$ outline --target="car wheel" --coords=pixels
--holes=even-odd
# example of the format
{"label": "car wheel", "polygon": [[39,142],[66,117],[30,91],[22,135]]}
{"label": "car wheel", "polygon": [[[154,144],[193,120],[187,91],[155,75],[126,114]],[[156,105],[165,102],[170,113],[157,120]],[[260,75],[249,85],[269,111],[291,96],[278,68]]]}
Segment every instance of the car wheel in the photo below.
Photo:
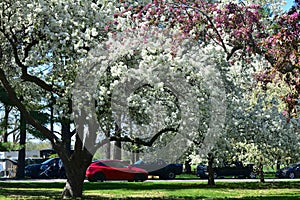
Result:
{"label": "car wheel", "polygon": [[213,176],[215,180],[218,176],[216,172],[215,171]]}
{"label": "car wheel", "polygon": [[174,172],[170,171],[167,173],[167,179],[175,179],[176,175]]}
{"label": "car wheel", "polygon": [[294,179],[295,177],[295,175],[292,171],[289,175],[290,180],[291,179]]}
{"label": "car wheel", "polygon": [[249,178],[254,179],[256,178],[256,174],[253,172],[252,172],[249,174]]}
{"label": "car wheel", "polygon": [[99,172],[95,174],[93,178],[95,180],[93,181],[98,181],[102,182],[106,180],[104,179],[106,179],[104,174],[101,172]]}
{"label": "car wheel", "polygon": [[144,174],[143,174],[137,173],[139,174],[135,174],[134,177],[134,181],[137,182],[142,182],[146,180],[146,178]]}
{"label": "car wheel", "polygon": [[88,176],[88,181],[91,182],[95,182],[97,181],[93,178],[89,178]]}

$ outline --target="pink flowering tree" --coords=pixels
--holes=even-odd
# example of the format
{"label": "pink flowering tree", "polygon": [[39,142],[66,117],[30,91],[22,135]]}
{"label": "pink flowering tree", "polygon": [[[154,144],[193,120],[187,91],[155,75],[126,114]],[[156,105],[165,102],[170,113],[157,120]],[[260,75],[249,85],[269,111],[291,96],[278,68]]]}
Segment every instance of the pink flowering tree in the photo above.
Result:
{"label": "pink flowering tree", "polygon": [[126,9],[122,12],[114,15],[122,17],[127,12],[131,12],[135,22],[138,22],[137,26],[142,26],[146,28],[153,26],[163,27],[163,29],[176,30],[176,32],[173,36],[175,42],[176,41],[188,38],[196,40],[200,44],[213,44],[221,47],[226,54],[227,61],[232,64],[242,60],[248,63],[255,61],[258,58],[265,61],[260,73],[255,73],[255,77],[264,90],[268,89],[269,85],[274,84],[284,84],[288,89],[279,96],[286,106],[284,112],[288,118],[297,116],[297,100],[300,94],[299,67],[300,63],[299,48],[299,1],[295,1],[295,6],[289,12],[274,16],[270,16],[270,11],[258,4],[216,3],[209,3],[205,1],[193,1],[179,0],[170,2],[163,0],[156,0],[142,7],[126,5]]}
{"label": "pink flowering tree", "polygon": [[[299,10],[299,1],[295,1],[295,6],[286,13],[280,13],[275,16],[270,15],[272,10],[259,4],[229,3],[209,3],[205,1],[188,1],[184,0],[172,1],[156,0],[143,7],[126,5],[126,10],[120,13],[115,15],[116,19],[124,17],[126,14],[131,13],[133,27],[141,27],[147,29],[154,26],[163,29],[173,31],[174,44],[187,38],[195,41],[202,45],[210,45],[221,47],[226,56],[226,61],[233,66],[237,62],[242,62],[250,64],[260,62],[260,71],[255,73],[254,77],[260,90],[261,91],[275,96],[284,103],[283,114],[289,119],[297,116],[297,100],[300,94],[299,67],[300,62],[299,49]],[[176,48],[172,54],[176,55]],[[118,25],[118,19],[114,22]]]}

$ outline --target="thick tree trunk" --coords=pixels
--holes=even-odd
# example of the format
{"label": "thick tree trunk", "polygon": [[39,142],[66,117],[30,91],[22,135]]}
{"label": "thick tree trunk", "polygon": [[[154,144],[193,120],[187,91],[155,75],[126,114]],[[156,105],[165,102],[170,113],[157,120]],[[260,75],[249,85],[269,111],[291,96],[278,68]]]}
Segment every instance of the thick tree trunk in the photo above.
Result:
{"label": "thick tree trunk", "polygon": [[208,180],[208,185],[212,186],[215,185],[214,176],[213,164],[214,162],[214,157],[212,153],[208,153],[208,171],[209,175]]}
{"label": "thick tree trunk", "polygon": [[85,149],[84,149],[80,151],[78,151],[78,150],[74,152],[70,158],[70,160],[65,160],[65,158],[62,159],[63,161],[67,177],[67,181],[62,194],[62,198],[80,198],[82,197],[83,189],[83,185],[85,178],[85,173],[87,168],[91,162],[92,160],[93,155]]}
{"label": "thick tree trunk", "polygon": [[265,183],[264,175],[263,166],[260,162],[259,167],[259,171],[260,181],[261,183]]}
{"label": "thick tree trunk", "polygon": [[62,130],[61,131],[62,135],[62,139],[65,151],[66,151],[69,157],[71,154],[71,140],[72,134],[70,130],[70,120],[67,119],[63,117],[61,123]]}
{"label": "thick tree trunk", "polygon": [[18,157],[18,164],[16,176],[18,178],[24,178],[25,176],[25,152],[26,134],[26,120],[23,114],[21,112],[20,117],[20,139],[19,144],[20,144],[22,148],[19,150]]}

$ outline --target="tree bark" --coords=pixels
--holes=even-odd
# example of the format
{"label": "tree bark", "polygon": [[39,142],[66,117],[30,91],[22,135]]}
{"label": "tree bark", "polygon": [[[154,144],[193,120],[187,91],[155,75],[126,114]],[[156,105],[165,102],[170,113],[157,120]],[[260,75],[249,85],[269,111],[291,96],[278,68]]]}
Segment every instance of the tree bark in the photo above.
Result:
{"label": "tree bark", "polygon": [[11,110],[9,105],[4,105],[5,109],[4,117],[3,122],[4,134],[3,132],[2,141],[4,142],[8,142],[8,128],[9,114]]}
{"label": "tree bark", "polygon": [[111,159],[111,144],[109,141],[106,145],[106,159]]}
{"label": "tree bark", "polygon": [[260,181],[261,183],[265,183],[264,175],[263,166],[260,162],[259,164],[259,171]]}
{"label": "tree bark", "polygon": [[74,151],[70,157],[65,151],[61,149],[64,146],[55,145],[54,143],[54,148],[58,153],[63,162],[67,178],[67,180],[66,184],[62,193],[62,198],[80,198],[82,197],[83,189],[83,185],[85,177],[86,170],[87,168],[90,164],[92,160],[94,152],[90,152],[84,147],[82,142],[79,136],[77,135],[76,134],[76,138]]}
{"label": "tree bark", "polygon": [[83,189],[83,185],[85,177],[85,173],[87,168],[91,162],[93,157],[86,149],[80,152],[76,151],[71,157],[71,161],[65,161],[63,160],[66,173],[67,177],[67,181],[63,191],[62,193],[62,197],[63,199],[70,198],[80,198],[82,197]]}
{"label": "tree bark", "polygon": [[187,174],[191,174],[192,173],[191,168],[191,163],[190,165],[191,159],[187,159],[189,160],[185,160],[185,173]]}
{"label": "tree bark", "polygon": [[140,152],[139,147],[135,152],[135,162],[139,160],[140,160]]}
{"label": "tree bark", "polygon": [[281,160],[281,156],[278,156],[276,164],[276,169],[277,171],[280,170]]}
{"label": "tree bark", "polygon": [[16,177],[19,178],[24,178],[25,176],[25,158],[26,154],[25,150],[26,136],[26,120],[23,114],[21,112],[20,114],[20,139],[19,143],[21,147],[21,148],[18,153],[18,162]]}
{"label": "tree bark", "polygon": [[[114,146],[114,159],[122,160],[121,159],[122,156],[121,155],[122,152],[121,151],[121,140],[116,140]],[[120,117],[118,117],[119,119],[116,119],[115,128],[115,135],[119,138],[121,138],[121,129],[120,124],[121,124],[120,122]]]}
{"label": "tree bark", "polygon": [[71,154],[71,140],[72,134],[70,128],[71,130],[70,120],[66,119],[68,118],[63,117],[61,121],[61,125],[62,129],[61,130],[63,145],[65,150],[69,157]]}
{"label": "tree bark", "polygon": [[209,174],[208,181],[208,185],[213,186],[215,185],[214,176],[214,168],[213,170],[214,157],[212,153],[208,153],[208,170]]}

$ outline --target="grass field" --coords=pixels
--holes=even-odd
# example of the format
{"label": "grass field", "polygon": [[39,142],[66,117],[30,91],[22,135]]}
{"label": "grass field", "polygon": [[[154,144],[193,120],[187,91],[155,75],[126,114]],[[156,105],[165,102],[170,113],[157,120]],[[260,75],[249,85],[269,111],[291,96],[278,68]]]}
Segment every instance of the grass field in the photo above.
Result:
{"label": "grass field", "polygon": [[[212,199],[261,199],[265,200],[272,199],[288,199],[286,200],[300,199],[300,181],[294,182],[279,182],[265,183],[263,184],[255,182],[241,183],[228,183],[218,182],[216,186],[210,188],[206,183],[200,182],[187,182],[183,183],[177,182],[147,182],[139,183],[117,182],[89,183],[89,182],[84,183],[84,195],[83,199],[138,199],[142,200],[159,199]],[[60,197],[64,183],[62,182],[47,183],[41,182],[0,182],[0,199],[6,200],[15,199],[60,199]]]}

